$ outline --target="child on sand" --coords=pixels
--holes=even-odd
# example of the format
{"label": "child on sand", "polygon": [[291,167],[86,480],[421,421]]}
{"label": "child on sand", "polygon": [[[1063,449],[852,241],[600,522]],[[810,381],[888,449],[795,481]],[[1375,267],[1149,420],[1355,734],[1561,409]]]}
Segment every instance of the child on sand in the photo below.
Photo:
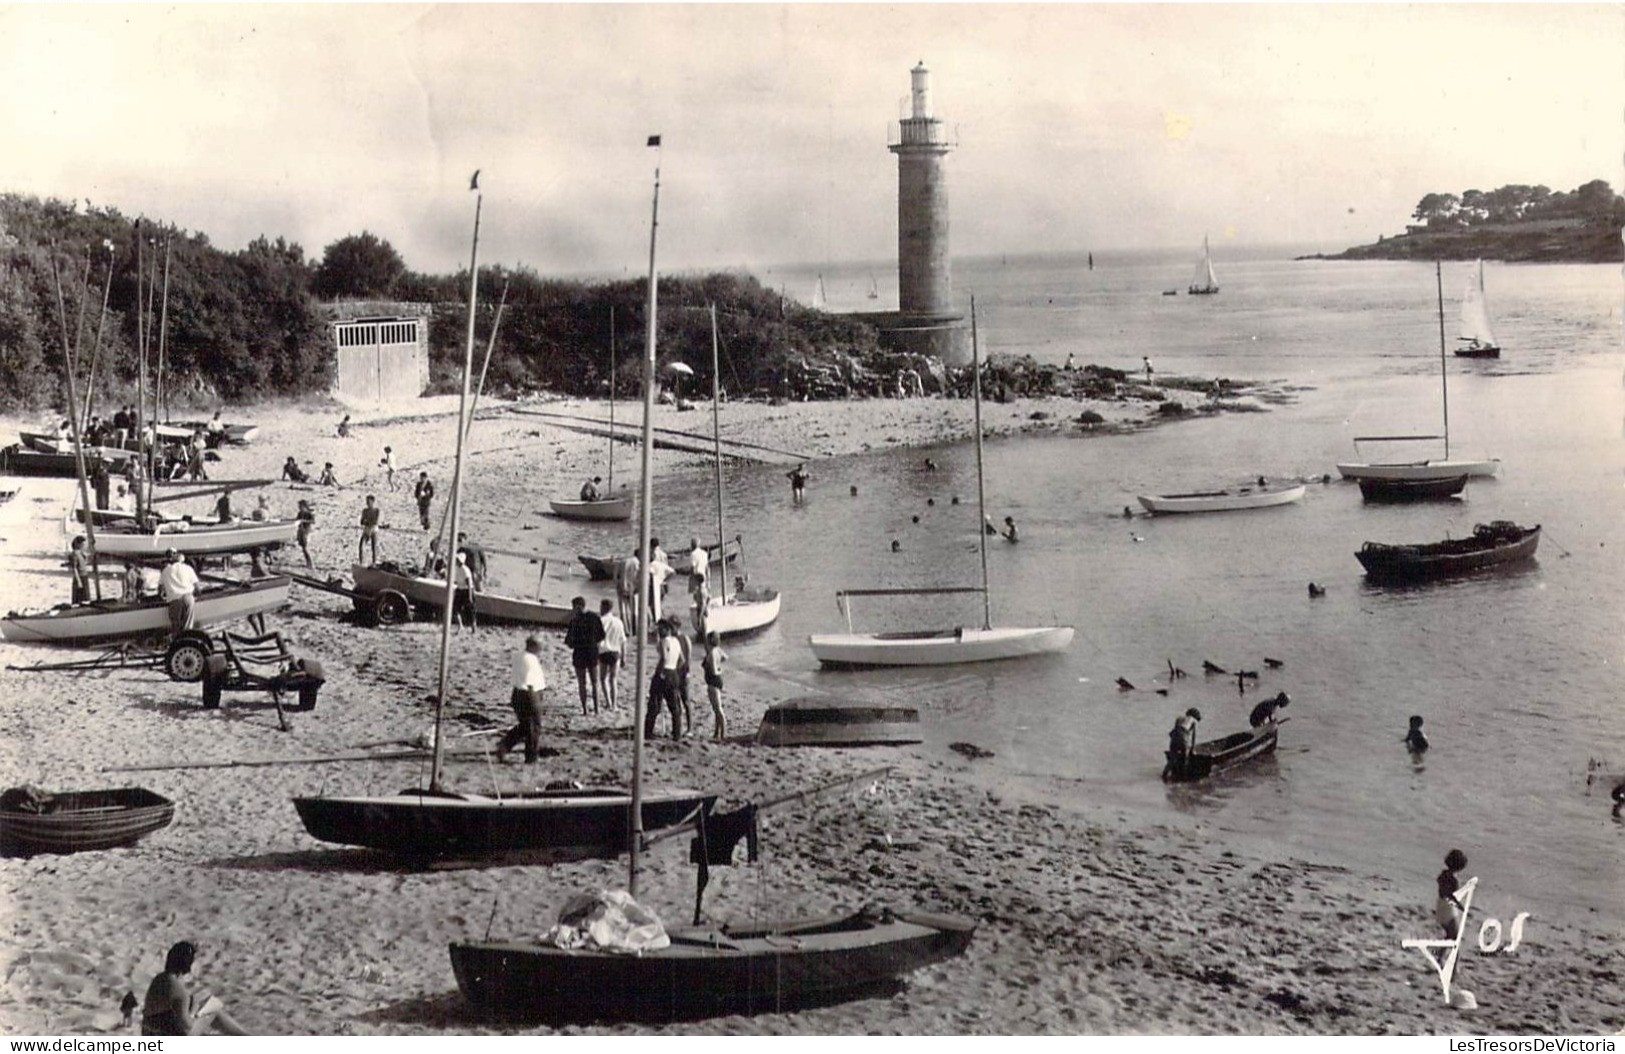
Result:
{"label": "child on sand", "polygon": [[1419,755],[1428,751],[1430,744],[1422,731],[1423,719],[1420,715],[1412,715],[1409,720],[1409,730],[1404,740],[1407,750],[1414,755]]}
{"label": "child on sand", "polygon": [[1445,938],[1455,940],[1462,923],[1462,908],[1457,896],[1460,885],[1457,875],[1467,864],[1467,857],[1460,849],[1451,849],[1445,858],[1445,868],[1436,878],[1438,894],[1435,910],[1435,918],[1442,928]]}

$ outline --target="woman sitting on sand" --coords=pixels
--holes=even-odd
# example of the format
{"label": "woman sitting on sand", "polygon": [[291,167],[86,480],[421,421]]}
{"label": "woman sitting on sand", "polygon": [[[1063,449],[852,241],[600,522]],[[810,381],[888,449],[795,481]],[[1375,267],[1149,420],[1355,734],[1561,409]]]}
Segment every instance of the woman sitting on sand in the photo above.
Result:
{"label": "woman sitting on sand", "polygon": [[189,1036],[201,1034],[211,1028],[223,1034],[241,1036],[249,1034],[225,1011],[220,1000],[200,987],[195,993],[189,991],[182,977],[190,972],[196,956],[196,948],[191,942],[182,941],[173,945],[167,953],[164,971],[155,977],[149,985],[144,1001],[141,1031],[145,1036]]}

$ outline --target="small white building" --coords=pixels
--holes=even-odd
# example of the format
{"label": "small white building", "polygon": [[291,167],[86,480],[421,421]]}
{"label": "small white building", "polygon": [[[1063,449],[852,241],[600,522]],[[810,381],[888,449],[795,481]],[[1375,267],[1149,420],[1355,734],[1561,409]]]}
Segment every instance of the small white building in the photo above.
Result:
{"label": "small white building", "polygon": [[429,309],[421,304],[340,303],[329,305],[332,346],[336,356],[332,394],[342,402],[360,405],[378,405],[406,401],[420,397],[429,385]]}

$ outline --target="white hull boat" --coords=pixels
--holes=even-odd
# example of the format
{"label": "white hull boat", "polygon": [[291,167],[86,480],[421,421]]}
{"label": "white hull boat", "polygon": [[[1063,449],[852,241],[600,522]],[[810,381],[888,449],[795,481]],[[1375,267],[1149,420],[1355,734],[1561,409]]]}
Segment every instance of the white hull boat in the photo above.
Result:
{"label": "white hull boat", "polygon": [[550,499],[549,504],[554,514],[565,519],[595,521],[625,521],[631,518],[634,504],[630,497],[617,497],[592,501]]}
{"label": "white hull boat", "polygon": [[[0,637],[9,641],[72,644],[118,639],[169,635],[170,627],[167,605],[161,598],[151,597],[134,602],[112,600],[69,606],[35,614],[15,614],[0,620]],[[194,617],[198,628],[229,623],[282,608],[287,604],[292,580],[284,576],[271,576],[239,584],[197,592]]]}
{"label": "white hull boat", "polygon": [[866,667],[895,666],[937,666],[1016,658],[1061,651],[1069,646],[1074,636],[1073,627],[995,627],[988,629],[966,627],[931,631],[816,634],[809,637],[809,646],[820,663],[827,666]]}
{"label": "white hull boat", "polygon": [[1147,511],[1158,514],[1215,512],[1265,508],[1284,505],[1301,500],[1307,487],[1301,484],[1278,487],[1244,487],[1216,491],[1158,495],[1139,495],[1138,500]]}
{"label": "white hull boat", "polygon": [[162,558],[170,548],[189,556],[215,555],[242,552],[292,543],[297,532],[298,521],[247,521],[229,524],[190,524],[185,521],[164,521],[157,532],[125,530],[108,527],[97,528],[96,549],[100,555],[121,558]]}
{"label": "white hull boat", "polygon": [[1465,475],[1471,477],[1495,477],[1500,467],[1499,458],[1475,461],[1437,459],[1399,463],[1337,463],[1337,468],[1342,478],[1353,480],[1385,480],[1438,481]]}
{"label": "white hull boat", "polygon": [[706,629],[725,637],[759,629],[773,623],[779,616],[781,599],[778,591],[773,589],[748,589],[730,595],[725,602],[721,597],[712,597],[707,609]]}
{"label": "white hull boat", "polygon": [[[444,579],[408,574],[380,567],[352,564],[352,575],[357,591],[379,598],[389,593],[397,594],[411,604],[436,611],[442,610],[445,603],[447,584]],[[511,596],[489,591],[476,591],[473,595],[475,617],[510,623],[555,626],[567,626],[573,611],[570,607],[537,599]],[[401,611],[397,600],[384,616],[387,621],[403,621],[411,617],[411,608]],[[386,610],[379,604],[380,613]]]}

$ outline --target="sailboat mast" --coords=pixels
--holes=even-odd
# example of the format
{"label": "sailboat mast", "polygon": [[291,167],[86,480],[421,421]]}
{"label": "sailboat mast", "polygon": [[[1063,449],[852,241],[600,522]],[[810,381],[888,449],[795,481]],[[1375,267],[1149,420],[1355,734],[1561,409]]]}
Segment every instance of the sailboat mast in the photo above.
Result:
{"label": "sailboat mast", "polygon": [[610,389],[608,457],[608,481],[606,497],[614,497],[613,461],[613,453],[616,440],[615,435],[615,409],[616,393],[615,388],[616,372],[615,313],[613,303],[610,307],[610,339],[609,343]]}
{"label": "sailboat mast", "polygon": [[981,417],[981,395],[980,364],[975,303],[973,295],[971,301],[971,313],[973,348],[973,386],[976,454],[978,485],[978,506],[980,521],[977,528],[980,552],[982,590],[984,613],[983,630],[991,629],[991,604],[988,585],[987,542],[987,529],[988,519],[985,508],[985,491],[983,457],[983,439]]}
{"label": "sailboat mast", "polygon": [[1450,446],[1448,408],[1448,388],[1446,360],[1446,344],[1442,294],[1442,264],[1436,260],[1436,281],[1438,300],[1438,316],[1443,418],[1443,428],[1446,460],[1450,455]]}
{"label": "sailboat mast", "polygon": [[133,227],[136,245],[136,294],[134,298],[138,361],[138,396],[136,406],[136,461],[145,470],[136,490],[137,513],[143,524],[151,503],[151,479],[154,466],[154,458],[147,439],[146,418],[146,373],[147,367],[141,299],[144,254],[142,248],[141,220],[137,220]]}
{"label": "sailboat mast", "polygon": [[170,417],[168,392],[165,387],[167,328],[167,306],[169,291],[169,283],[171,244],[170,239],[166,236],[162,284],[162,291],[159,332],[158,368],[155,401],[155,411],[161,405],[162,416],[167,423]]}
{"label": "sailboat mast", "polygon": [[714,302],[710,307],[712,350],[714,469],[716,486],[716,504],[722,601],[726,605],[728,597],[728,581],[726,551],[726,538],[724,526],[719,414],[720,395],[719,382],[719,362],[716,308]]}
{"label": "sailboat mast", "polygon": [[635,605],[637,638],[633,722],[634,752],[630,818],[628,893],[635,898],[638,890],[639,858],[643,835],[642,804],[642,767],[645,695],[644,690],[648,634],[652,628],[647,621],[651,582],[652,485],[651,466],[657,322],[657,286],[656,255],[660,177],[660,135],[650,136],[646,145],[657,150],[652,205],[646,319],[646,346],[643,367],[643,413],[641,463],[638,597]]}
{"label": "sailboat mast", "polygon": [[53,241],[50,256],[57,297],[68,399],[68,415],[74,451],[80,501],[85,511],[85,529],[92,555],[92,579],[96,599],[101,600],[99,566],[96,551],[94,520],[82,444],[80,423],[75,411],[77,404],[74,362],[69,350],[62,285],[56,259],[55,246]]}
{"label": "sailboat mast", "polygon": [[477,169],[469,187],[477,193],[471,253],[467,335],[459,412],[454,473],[451,491],[449,529],[452,547],[446,568],[446,592],[443,611],[430,782],[430,791],[440,791],[443,758],[442,727],[449,672],[449,647],[456,595],[456,574],[455,546],[460,524],[460,503],[475,332],[478,274],[478,235],[483,196],[479,191]]}

